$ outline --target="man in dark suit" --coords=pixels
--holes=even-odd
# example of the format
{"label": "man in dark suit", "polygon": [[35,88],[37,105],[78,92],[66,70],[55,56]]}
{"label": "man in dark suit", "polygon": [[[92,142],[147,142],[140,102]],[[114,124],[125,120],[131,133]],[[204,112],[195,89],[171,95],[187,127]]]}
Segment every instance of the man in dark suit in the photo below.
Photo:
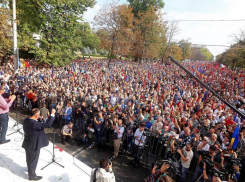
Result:
{"label": "man in dark suit", "polygon": [[35,109],[32,109],[30,118],[26,118],[24,121],[23,128],[25,133],[25,137],[22,146],[25,149],[26,153],[26,159],[28,170],[29,180],[32,181],[37,181],[43,178],[41,176],[37,176],[35,172],[41,148],[44,147],[48,146],[49,142],[45,134],[44,129],[50,127],[55,119],[55,109],[52,109],[50,118],[45,122],[47,123],[42,123],[38,122],[38,121],[40,114],[40,110],[37,108],[33,108]]}

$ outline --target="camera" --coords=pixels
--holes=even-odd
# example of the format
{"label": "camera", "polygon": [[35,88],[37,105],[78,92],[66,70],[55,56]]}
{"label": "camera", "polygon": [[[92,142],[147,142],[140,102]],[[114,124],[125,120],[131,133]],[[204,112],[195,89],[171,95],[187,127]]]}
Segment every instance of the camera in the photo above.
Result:
{"label": "camera", "polygon": [[169,136],[161,136],[163,137],[159,137],[159,140],[163,142],[167,142],[169,140]]}
{"label": "camera", "polygon": [[199,152],[198,150],[198,154],[202,156],[203,158],[209,155],[209,151],[200,150]]}
{"label": "camera", "polygon": [[215,168],[214,167],[211,171],[211,175],[218,177],[222,180],[224,180],[225,176],[226,173],[224,172],[222,172]]}
{"label": "camera", "polygon": [[157,160],[155,163],[155,165],[158,167],[155,169],[161,169],[161,166],[165,163],[170,165],[170,166],[167,171],[169,176],[176,181],[179,181],[181,177],[180,171],[178,169],[179,166],[174,162],[170,160]]}
{"label": "camera", "polygon": [[179,140],[175,140],[174,145],[176,147],[179,149],[182,149],[184,146],[183,142]]}

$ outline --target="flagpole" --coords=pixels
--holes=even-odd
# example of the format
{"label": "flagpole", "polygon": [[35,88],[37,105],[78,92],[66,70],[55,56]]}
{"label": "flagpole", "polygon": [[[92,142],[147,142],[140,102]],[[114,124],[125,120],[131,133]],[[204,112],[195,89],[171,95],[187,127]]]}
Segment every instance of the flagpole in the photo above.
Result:
{"label": "flagpole", "polygon": [[237,109],[234,106],[224,99],[219,95],[210,87],[204,83],[198,78],[195,76],[188,70],[172,57],[170,55],[169,57],[172,62],[173,62],[182,69],[188,74],[192,77],[204,87],[208,90],[214,95],[217,97],[223,102],[227,105],[234,111],[240,115],[241,117],[245,118],[245,115]]}
{"label": "flagpole", "polygon": [[19,57],[18,53],[17,40],[17,24],[16,20],[17,22],[16,17],[16,0],[14,0],[12,1],[13,15],[13,44],[14,60],[14,71],[15,73],[18,69],[18,63]]}

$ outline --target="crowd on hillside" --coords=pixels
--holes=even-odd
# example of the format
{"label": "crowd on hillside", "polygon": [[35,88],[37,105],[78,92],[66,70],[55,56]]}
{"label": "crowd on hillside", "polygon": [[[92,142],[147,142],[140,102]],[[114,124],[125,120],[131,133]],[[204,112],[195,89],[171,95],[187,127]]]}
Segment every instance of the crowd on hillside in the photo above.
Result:
{"label": "crowd on hillside", "polygon": [[[146,142],[150,145],[150,153],[160,159],[176,161],[181,175],[180,181],[184,181],[188,170],[195,170],[192,181],[196,181],[203,173],[202,180],[218,181],[223,180],[237,181],[245,161],[245,120],[191,77],[180,68],[171,62],[153,61],[134,62],[127,60],[89,60],[76,60],[71,64],[65,67],[39,66],[34,66],[34,61],[29,61],[30,67],[20,67],[16,73],[13,72],[13,62],[2,63],[0,69],[0,78],[5,90],[4,97],[15,94],[19,97],[12,106],[12,110],[16,110],[18,105],[22,108],[46,108],[42,111],[56,109],[56,126],[62,129],[62,138],[72,138],[72,128],[80,128],[88,138],[89,148],[95,143],[101,148],[103,142],[112,143],[114,150],[113,158],[117,157],[119,152],[132,152],[134,157],[133,166],[140,165],[140,161]],[[245,72],[231,70],[216,63],[204,62],[182,62],[181,64],[239,110],[245,114],[245,85],[244,78]],[[165,175],[164,166],[159,169],[155,166],[152,170],[152,174],[146,179],[150,181],[164,181]],[[208,160],[214,162],[213,168],[218,169],[217,173],[211,173]],[[233,139],[237,129],[239,138]],[[222,171],[229,173],[222,176]],[[44,120],[48,112],[43,114]],[[236,163],[236,159],[242,159]],[[61,141],[65,144],[65,140]]]}

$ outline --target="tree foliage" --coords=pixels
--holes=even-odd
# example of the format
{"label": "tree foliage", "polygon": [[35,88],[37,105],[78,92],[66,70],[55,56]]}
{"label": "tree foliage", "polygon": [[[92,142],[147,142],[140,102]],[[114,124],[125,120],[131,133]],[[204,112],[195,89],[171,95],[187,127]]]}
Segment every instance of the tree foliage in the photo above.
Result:
{"label": "tree foliage", "polygon": [[207,61],[212,61],[213,60],[213,56],[211,52],[210,53],[209,49],[205,48],[201,48],[200,50],[203,56],[204,56],[204,60]]}
{"label": "tree foliage", "polygon": [[165,33],[166,35],[166,29],[165,24],[161,16],[161,14],[152,7],[146,12],[139,12],[137,17],[134,16],[132,6],[125,5],[118,5],[114,2],[108,5],[107,5],[101,9],[95,18],[95,24],[94,24],[97,29],[97,35],[101,38],[101,43],[100,48],[102,48],[109,51],[110,58],[114,57],[117,55],[121,56],[123,55],[127,55],[135,58],[135,60],[144,59],[149,59],[158,58],[160,54],[160,50],[166,41]]}
{"label": "tree foliage", "polygon": [[131,8],[132,6],[132,11],[135,16],[140,17],[140,14],[138,13],[146,12],[152,9],[152,6],[155,10],[156,11],[164,7],[165,4],[164,3],[162,0],[128,0],[128,3],[129,1]]}
{"label": "tree foliage", "polygon": [[9,12],[7,8],[3,6],[1,7],[0,8],[0,56],[4,56],[10,51],[11,51],[13,45],[11,39],[12,35],[11,26],[11,17]]}
{"label": "tree foliage", "polygon": [[190,59],[191,57],[191,42],[188,41],[190,40],[182,40],[178,42],[179,46],[182,50],[182,58],[183,60]]}
{"label": "tree foliage", "polygon": [[236,43],[234,44],[228,49],[223,53],[219,55],[216,56],[216,61],[223,64],[228,66],[232,68],[232,69],[236,67],[241,68],[245,68],[245,30],[242,30],[240,33],[240,34],[233,36],[235,37],[235,41]]}
{"label": "tree foliage", "polygon": [[[19,24],[18,29],[20,33],[19,37],[21,41],[20,47],[24,49],[28,49],[30,52],[35,54],[41,61],[49,64],[62,65],[67,63],[71,61],[75,56],[75,51],[82,48],[81,46],[82,42],[81,38],[77,35],[78,31],[76,31],[82,27],[78,21],[83,13],[89,7],[93,7],[96,1],[92,0],[26,0],[24,1],[17,1],[17,19],[19,20]],[[40,41],[40,47],[36,47],[35,43],[33,43],[32,35],[35,33],[41,35]]]}
{"label": "tree foliage", "polygon": [[100,48],[102,48],[108,50],[110,55],[110,59],[117,54],[119,54],[123,55],[128,53],[130,49],[131,45],[131,42],[133,34],[132,30],[133,22],[133,18],[132,9],[130,8],[126,5],[118,5],[114,2],[103,7],[95,17],[94,20],[95,20],[94,24],[97,29],[97,34],[100,38],[101,40],[101,44]]}
{"label": "tree foliage", "polygon": [[141,12],[137,15],[140,15],[134,19],[134,31],[133,29],[134,35],[133,48],[131,53],[135,58],[135,60],[140,59],[149,59],[158,58],[160,55],[161,49],[165,44],[166,46],[166,28],[165,23],[162,18],[158,11],[157,11],[152,7],[149,11],[145,12]]}

